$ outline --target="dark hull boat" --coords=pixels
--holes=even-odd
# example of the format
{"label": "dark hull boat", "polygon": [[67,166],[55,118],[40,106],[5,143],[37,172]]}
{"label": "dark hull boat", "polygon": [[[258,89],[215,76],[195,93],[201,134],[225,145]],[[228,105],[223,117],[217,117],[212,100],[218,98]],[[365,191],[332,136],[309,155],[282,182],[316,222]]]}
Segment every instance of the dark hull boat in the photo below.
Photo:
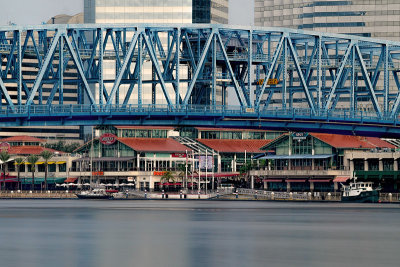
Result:
{"label": "dark hull boat", "polygon": [[356,196],[343,196],[342,199],[343,202],[347,202],[366,203],[375,203],[379,202],[379,191],[375,190],[371,191],[365,191]]}

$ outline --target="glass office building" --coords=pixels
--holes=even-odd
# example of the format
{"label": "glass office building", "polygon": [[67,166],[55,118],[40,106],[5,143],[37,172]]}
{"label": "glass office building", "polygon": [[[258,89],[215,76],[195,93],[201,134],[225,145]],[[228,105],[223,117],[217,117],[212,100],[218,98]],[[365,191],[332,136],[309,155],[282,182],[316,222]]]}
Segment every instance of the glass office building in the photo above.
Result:
{"label": "glass office building", "polygon": [[295,0],[255,0],[255,25],[260,26],[268,26],[285,27],[315,31],[350,34],[381,39],[400,40],[400,1],[396,0]]}

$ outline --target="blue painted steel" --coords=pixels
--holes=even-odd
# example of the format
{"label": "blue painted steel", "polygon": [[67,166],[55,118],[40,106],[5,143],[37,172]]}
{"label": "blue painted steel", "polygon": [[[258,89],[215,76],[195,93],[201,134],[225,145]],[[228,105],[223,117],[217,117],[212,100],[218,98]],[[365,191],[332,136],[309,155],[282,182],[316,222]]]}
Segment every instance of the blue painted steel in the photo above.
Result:
{"label": "blue painted steel", "polygon": [[193,125],[293,129],[305,128],[320,131],[350,132],[376,135],[399,136],[400,86],[398,75],[400,68],[400,43],[363,37],[279,28],[244,27],[201,24],[178,25],[141,24],[137,25],[84,24],[74,25],[0,26],[0,93],[1,99],[0,126],[32,125],[158,124]]}

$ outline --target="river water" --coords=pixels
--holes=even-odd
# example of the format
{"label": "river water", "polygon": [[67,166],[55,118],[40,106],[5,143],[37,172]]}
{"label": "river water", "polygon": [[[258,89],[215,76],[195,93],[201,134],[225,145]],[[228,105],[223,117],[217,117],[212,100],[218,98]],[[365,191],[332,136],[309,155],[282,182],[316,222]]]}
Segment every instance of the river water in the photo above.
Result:
{"label": "river water", "polygon": [[0,200],[0,267],[17,266],[97,266],[155,266],[159,267],[198,266],[371,266],[399,266],[400,226],[400,204],[305,203],[249,201],[154,201],[60,200]]}

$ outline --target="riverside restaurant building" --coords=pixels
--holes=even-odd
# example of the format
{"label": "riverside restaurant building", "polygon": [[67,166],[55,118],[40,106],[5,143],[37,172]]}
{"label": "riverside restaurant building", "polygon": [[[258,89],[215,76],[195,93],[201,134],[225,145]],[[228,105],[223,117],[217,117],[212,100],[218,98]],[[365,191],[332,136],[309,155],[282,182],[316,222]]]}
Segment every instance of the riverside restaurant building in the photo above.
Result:
{"label": "riverside restaurant building", "polygon": [[[10,158],[5,165],[5,170],[2,170],[0,181],[5,183],[5,189],[14,190],[20,189],[25,190],[40,190],[44,188],[45,176],[45,162],[43,158],[39,157],[39,160],[35,163],[34,174],[34,188],[31,187],[32,183],[32,164],[28,162],[28,157],[31,155],[39,155],[44,151],[49,151],[53,153],[53,155],[48,161],[48,166],[47,181],[49,189],[56,189],[56,184],[65,183],[71,183],[75,182],[76,178],[68,179],[68,170],[74,157],[73,155],[45,147],[46,140],[23,135],[0,139],[0,145],[1,151],[9,152]],[[18,164],[16,161],[17,158],[21,158],[22,162]]]}
{"label": "riverside restaurant building", "polygon": [[[216,188],[224,183],[240,183],[240,169],[246,162],[250,162],[253,156],[263,152],[260,148],[283,133],[257,130],[223,129],[193,127],[187,128],[130,126],[117,126],[113,127],[100,127],[96,129],[94,139],[74,151],[82,156],[72,161],[70,176],[78,178],[78,183],[83,184],[93,183],[117,186],[127,186],[142,190],[179,190],[183,188],[193,189],[204,188],[206,183],[208,189]],[[172,176],[169,180],[165,178],[165,172],[170,172]]]}
{"label": "riverside restaurant building", "polygon": [[360,180],[374,181],[375,186],[381,186],[384,192],[399,192],[399,167],[400,153],[396,146],[379,138],[315,133],[285,133],[261,148],[265,152],[253,158],[258,163],[253,165],[253,170],[249,173],[256,180],[261,181],[263,185],[257,185],[264,189],[280,191],[311,191],[330,192],[339,190],[341,185],[354,177]]}

